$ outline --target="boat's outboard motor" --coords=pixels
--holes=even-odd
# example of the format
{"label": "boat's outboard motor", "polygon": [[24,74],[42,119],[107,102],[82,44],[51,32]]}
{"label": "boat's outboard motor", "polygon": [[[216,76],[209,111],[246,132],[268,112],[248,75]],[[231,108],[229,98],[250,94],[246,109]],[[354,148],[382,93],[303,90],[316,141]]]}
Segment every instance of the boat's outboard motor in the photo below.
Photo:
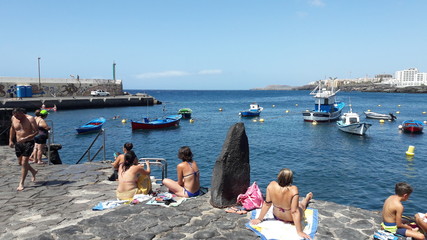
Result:
{"label": "boat's outboard motor", "polygon": [[397,117],[391,113],[388,114],[391,116],[391,121],[395,121],[393,120],[397,119]]}

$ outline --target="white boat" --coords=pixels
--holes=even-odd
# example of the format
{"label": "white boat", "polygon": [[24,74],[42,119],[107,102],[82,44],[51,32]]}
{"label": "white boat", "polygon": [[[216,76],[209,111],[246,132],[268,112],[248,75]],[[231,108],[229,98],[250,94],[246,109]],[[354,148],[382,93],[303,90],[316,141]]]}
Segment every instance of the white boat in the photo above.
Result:
{"label": "white boat", "polygon": [[366,117],[367,118],[378,119],[389,120],[393,121],[398,118],[391,113],[387,114],[383,114],[374,112],[365,111],[364,113]]}
{"label": "white boat", "polygon": [[329,90],[321,87],[321,81],[319,81],[319,85],[310,93],[315,99],[315,103],[314,110],[303,112],[303,117],[304,121],[308,121],[313,122],[313,121],[320,122],[325,122],[338,120],[341,115],[343,107],[344,109],[345,104],[344,102],[340,102],[335,99],[337,91],[334,91],[333,87]]}
{"label": "white boat", "polygon": [[355,113],[354,114],[350,108],[350,112],[346,113],[344,113],[340,120],[336,122],[339,129],[342,131],[353,134],[360,135],[364,135],[368,129],[372,124],[361,122],[360,123],[360,118],[359,114]]}

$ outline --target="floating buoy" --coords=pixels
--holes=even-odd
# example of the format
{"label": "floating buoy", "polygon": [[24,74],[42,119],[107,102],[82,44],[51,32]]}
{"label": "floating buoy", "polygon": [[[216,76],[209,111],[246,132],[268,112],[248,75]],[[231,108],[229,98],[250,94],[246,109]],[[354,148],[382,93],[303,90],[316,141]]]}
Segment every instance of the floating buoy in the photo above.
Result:
{"label": "floating buoy", "polygon": [[406,151],[406,155],[413,156],[414,155],[414,151],[415,147],[411,145],[407,148],[409,149]]}
{"label": "floating buoy", "polygon": [[289,110],[284,111],[287,113],[289,113]]}
{"label": "floating buoy", "polygon": [[370,112],[372,110],[368,109],[367,111]]}
{"label": "floating buoy", "polygon": [[312,124],[313,125],[317,125],[317,121],[313,121]]}
{"label": "floating buoy", "polygon": [[425,110],[423,113],[422,111],[422,114],[426,114]]}
{"label": "floating buoy", "polygon": [[190,119],[189,121],[190,123],[194,123],[194,119]]}
{"label": "floating buoy", "polygon": [[309,110],[307,109],[304,111],[309,112]]}
{"label": "floating buoy", "polygon": [[384,123],[385,122],[384,119],[380,119],[379,121],[380,123]]}
{"label": "floating buoy", "polygon": [[273,109],[275,106],[276,105],[272,105]]}
{"label": "floating buoy", "polygon": [[380,103],[378,106],[379,107],[381,107]]}
{"label": "floating buoy", "polygon": [[402,130],[403,126],[401,125],[399,125],[398,128],[400,130]]}
{"label": "floating buoy", "polygon": [[128,121],[126,119],[121,119],[123,120],[120,122],[125,123]]}
{"label": "floating buoy", "polygon": [[402,105],[399,105],[401,104],[397,105],[399,107]]}
{"label": "floating buoy", "polygon": [[295,106],[298,106],[298,104],[295,104]]}
{"label": "floating buoy", "polygon": [[223,111],[223,109],[221,108],[219,108],[219,111]]}
{"label": "floating buoy", "polygon": [[424,124],[427,124],[427,121],[423,121]]}
{"label": "floating buoy", "polygon": [[396,114],[400,114],[400,111],[396,111]]}
{"label": "floating buoy", "polygon": [[258,120],[260,121],[258,122],[264,122],[264,119],[262,118]]}
{"label": "floating buoy", "polygon": [[257,122],[256,118],[255,120],[254,118],[253,122]]}

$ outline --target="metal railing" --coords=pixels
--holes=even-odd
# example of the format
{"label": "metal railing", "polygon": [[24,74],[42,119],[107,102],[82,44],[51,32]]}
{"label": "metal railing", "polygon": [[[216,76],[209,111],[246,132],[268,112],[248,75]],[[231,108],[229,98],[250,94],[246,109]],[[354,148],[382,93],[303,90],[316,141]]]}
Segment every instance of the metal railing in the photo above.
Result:
{"label": "metal railing", "polygon": [[[87,154],[88,160],[88,162],[90,162],[94,160],[101,150],[103,150],[103,158],[104,162],[106,158],[105,145],[105,130],[103,129],[101,129],[96,136],[90,145],[80,158],[76,163],[77,165]],[[100,135],[104,136],[103,137],[102,144],[98,150],[96,152],[92,158],[91,157],[91,153],[90,151],[94,144],[96,142]]]}
{"label": "metal railing", "polygon": [[[140,163],[138,164],[142,164],[146,162],[146,160],[148,160],[150,164],[150,168],[151,166],[152,165],[161,167],[162,171],[162,176],[161,180],[164,180],[162,179],[167,178],[167,161],[163,158],[140,158],[138,162]],[[155,179],[156,182],[161,179]]]}

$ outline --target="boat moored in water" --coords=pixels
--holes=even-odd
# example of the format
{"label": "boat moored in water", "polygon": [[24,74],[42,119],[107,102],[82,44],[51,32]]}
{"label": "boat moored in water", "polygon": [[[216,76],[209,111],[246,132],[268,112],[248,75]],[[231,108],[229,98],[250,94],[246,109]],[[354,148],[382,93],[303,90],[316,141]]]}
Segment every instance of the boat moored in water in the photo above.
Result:
{"label": "boat moored in water", "polygon": [[344,113],[341,117],[341,119],[336,122],[337,125],[340,130],[349,133],[359,135],[364,135],[368,129],[372,126],[372,124],[361,122],[360,121],[360,117],[358,113],[353,113],[351,109],[349,113]]}
{"label": "boat moored in water", "polygon": [[423,131],[423,127],[424,125],[421,121],[413,120],[407,120],[402,122],[402,128],[404,132],[413,133],[420,133]]}
{"label": "boat moored in water", "polygon": [[376,112],[365,111],[364,113],[366,117],[367,118],[376,119],[380,119],[393,121],[398,118],[397,117],[391,113],[387,114],[376,113]]}
{"label": "boat moored in water", "polygon": [[260,107],[257,103],[253,103],[251,104],[250,105],[250,109],[249,109],[246,111],[242,111],[238,114],[242,117],[255,117],[260,116],[260,114],[263,109],[264,108]]}
{"label": "boat moored in water", "polygon": [[189,108],[183,108],[179,110],[178,113],[179,114],[182,116],[182,119],[189,119],[191,118],[192,110]]}
{"label": "boat moored in water", "polygon": [[143,129],[157,129],[173,127],[178,127],[181,119],[181,115],[171,115],[161,119],[149,120],[148,118],[144,118],[143,121],[131,121],[132,130]]}
{"label": "boat moored in water", "polygon": [[304,121],[308,121],[313,122],[313,121],[320,122],[325,122],[338,120],[342,113],[342,109],[344,108],[345,104],[344,102],[336,101],[336,93],[340,91],[334,91],[333,87],[329,90],[321,86],[321,81],[319,81],[319,85],[309,94],[315,98],[315,102],[314,109],[310,111],[307,111],[302,113]]}
{"label": "boat moored in water", "polygon": [[80,134],[96,132],[100,131],[102,129],[104,122],[105,124],[106,119],[102,117],[96,119],[94,119],[81,126],[77,128],[76,129],[77,133]]}

